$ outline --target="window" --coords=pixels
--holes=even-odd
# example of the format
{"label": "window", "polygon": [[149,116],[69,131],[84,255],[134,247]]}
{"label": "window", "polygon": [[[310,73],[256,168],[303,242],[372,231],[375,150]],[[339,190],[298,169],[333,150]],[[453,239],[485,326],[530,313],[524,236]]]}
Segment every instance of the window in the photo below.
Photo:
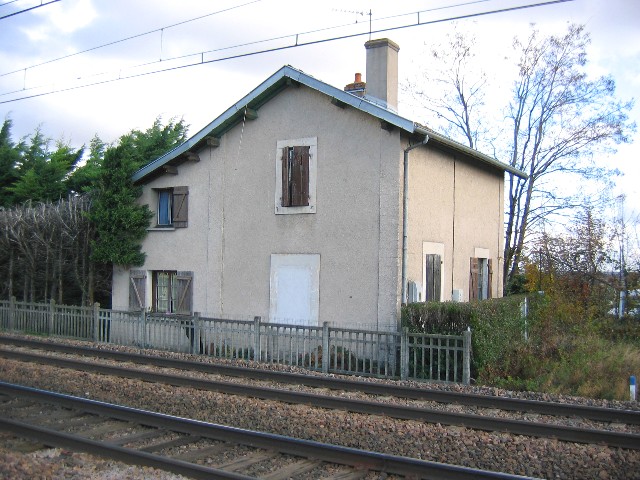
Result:
{"label": "window", "polygon": [[492,278],[492,260],[487,258],[480,258],[476,257],[470,259],[470,275],[469,300],[482,300],[490,298],[492,294],[491,290]]}
{"label": "window", "polygon": [[192,272],[163,271],[153,271],[153,311],[161,313],[167,313],[184,314],[188,315],[192,313],[192,282],[193,276]]}
{"label": "window", "polygon": [[157,226],[162,227],[185,228],[188,224],[188,187],[183,186],[164,189],[157,189]]}
{"label": "window", "polygon": [[292,140],[278,141],[276,155],[276,175],[275,214],[315,213],[316,205],[316,181],[317,159],[317,141],[315,137]]}
{"label": "window", "polygon": [[284,147],[282,150],[282,206],[286,207],[309,206],[309,146],[296,146],[294,147]]}

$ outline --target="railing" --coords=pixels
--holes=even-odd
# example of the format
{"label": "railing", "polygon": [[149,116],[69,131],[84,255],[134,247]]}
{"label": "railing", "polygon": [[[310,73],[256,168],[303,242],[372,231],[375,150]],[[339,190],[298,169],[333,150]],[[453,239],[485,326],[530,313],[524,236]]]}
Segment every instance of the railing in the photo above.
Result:
{"label": "railing", "polygon": [[48,304],[20,303],[14,299],[0,302],[0,330],[87,340],[96,342],[206,355],[216,357],[294,366],[322,372],[408,380],[434,381],[470,383],[471,331],[459,336],[410,333],[406,330],[399,332],[377,331],[334,327],[325,322],[322,326],[306,326],[263,322],[260,316],[252,320],[236,320],[159,314],[101,309],[98,304],[91,307],[59,306],[53,300]]}

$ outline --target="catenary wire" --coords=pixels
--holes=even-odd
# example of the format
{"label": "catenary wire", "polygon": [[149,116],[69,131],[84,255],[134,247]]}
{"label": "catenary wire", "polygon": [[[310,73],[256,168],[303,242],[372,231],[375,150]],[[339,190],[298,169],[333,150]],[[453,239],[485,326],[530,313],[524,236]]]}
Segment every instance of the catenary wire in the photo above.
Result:
{"label": "catenary wire", "polygon": [[[404,25],[362,32],[305,42],[298,42],[298,34],[287,35],[281,38],[294,37],[296,40],[294,44],[249,52],[208,60],[200,59],[202,61],[172,67],[164,68],[142,73],[127,75],[86,84],[73,86],[1,101],[0,104],[4,104],[53,94],[66,92],[88,87],[102,85],[122,80],[144,77],[150,75],[179,70],[186,68],[225,61],[301,47],[347,39],[376,33],[380,33],[445,22],[465,19],[537,7],[569,2],[575,0],[553,0],[538,3],[462,15],[424,22],[410,23]],[[188,56],[200,56],[207,52],[202,52]],[[15,91],[2,94],[5,95],[19,92]],[[153,62],[152,64],[161,62]]]}
{"label": "catenary wire", "polygon": [[1,17],[0,16],[0,20],[1,20],[20,14],[39,8],[61,1],[62,0],[50,0],[49,2],[38,5],[22,10],[5,15]]}
{"label": "catenary wire", "polygon": [[193,18],[155,29],[113,41],[100,45],[76,52],[39,63],[8,72],[0,74],[0,77],[9,75],[52,63],[96,50],[121,43],[155,33],[159,32],[208,17],[218,14],[223,13],[249,5],[261,2],[263,0],[254,0],[249,2],[213,12]]}

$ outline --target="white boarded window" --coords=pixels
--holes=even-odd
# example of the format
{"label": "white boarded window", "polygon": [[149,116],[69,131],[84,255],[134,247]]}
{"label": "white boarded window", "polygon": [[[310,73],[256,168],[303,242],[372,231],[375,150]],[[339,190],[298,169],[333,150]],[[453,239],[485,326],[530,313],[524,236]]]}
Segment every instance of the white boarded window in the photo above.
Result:
{"label": "white boarded window", "polygon": [[320,254],[271,254],[270,292],[270,321],[274,323],[283,323],[299,325],[318,325],[319,311],[319,278]]}

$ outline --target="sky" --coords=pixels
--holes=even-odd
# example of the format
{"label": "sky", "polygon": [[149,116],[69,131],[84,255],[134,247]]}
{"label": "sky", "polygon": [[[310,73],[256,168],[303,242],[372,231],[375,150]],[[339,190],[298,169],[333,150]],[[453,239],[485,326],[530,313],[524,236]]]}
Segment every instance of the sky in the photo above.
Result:
{"label": "sky", "polygon": [[[482,47],[477,61],[486,67],[500,64],[515,35],[526,35],[532,22],[544,33],[563,34],[570,23],[584,24],[593,41],[588,49],[589,71],[594,76],[613,75],[618,99],[626,100],[639,96],[640,83],[640,0],[577,0],[478,16],[474,14],[537,4],[550,0],[456,0],[390,1],[368,0],[307,2],[276,0],[176,0],[0,0],[0,117],[12,119],[14,141],[31,134],[39,127],[53,141],[62,140],[76,146],[87,145],[96,133],[104,142],[113,142],[132,129],[147,129],[158,116],[164,121],[184,119],[192,136],[284,65],[290,65],[338,88],[353,82],[355,72],[365,72],[365,44],[372,29],[372,38],[388,37],[400,45],[399,72],[401,82],[428,68],[427,46],[456,29],[473,31]],[[631,144],[618,146],[617,152],[599,160],[620,170],[624,175],[616,179],[615,195],[625,194],[625,212],[640,212],[640,133],[634,133]],[[428,126],[430,120],[401,94],[398,113]],[[640,125],[640,101],[629,117]]]}

